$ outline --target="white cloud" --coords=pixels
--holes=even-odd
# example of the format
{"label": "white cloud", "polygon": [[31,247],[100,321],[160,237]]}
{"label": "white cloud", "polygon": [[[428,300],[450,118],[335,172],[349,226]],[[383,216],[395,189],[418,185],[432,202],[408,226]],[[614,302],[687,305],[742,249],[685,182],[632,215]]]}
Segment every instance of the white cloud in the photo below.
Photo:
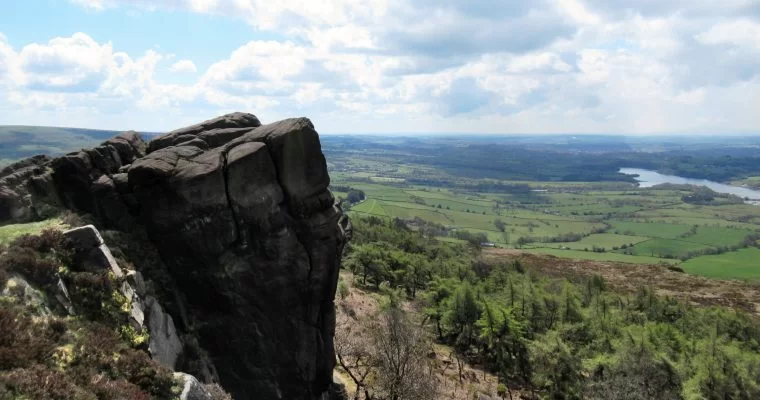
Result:
{"label": "white cloud", "polygon": [[[746,104],[758,104],[754,91],[760,87],[760,8],[755,0],[727,0],[719,2],[680,0],[537,0],[529,3],[522,0],[337,0],[321,2],[245,0],[70,0],[91,11],[123,7],[159,12],[178,10],[244,20],[256,30],[273,32],[277,40],[251,40],[202,71],[191,60],[172,60],[172,56],[151,50],[131,55],[81,34],[13,47],[0,37],[0,84],[6,81],[9,102],[25,109],[67,110],[66,115],[77,112],[149,115],[154,112],[176,117],[157,119],[163,129],[219,112],[238,110],[253,111],[268,120],[298,113],[312,117],[321,130],[336,131],[356,130],[526,132],[630,132],[634,133],[758,129],[760,116]],[[156,71],[183,73],[193,80],[185,84],[169,84]]]}
{"label": "white cloud", "polygon": [[84,33],[77,33],[68,38],[61,37],[52,39],[46,44],[33,43],[23,47],[17,56],[16,61],[20,70],[16,84],[33,90],[50,91],[93,92],[107,79],[109,70],[114,62],[114,54],[110,43],[100,44]]}
{"label": "white cloud", "polygon": [[601,17],[590,11],[589,11],[581,1],[577,0],[556,0],[559,9],[563,11],[572,19],[580,24],[589,25],[595,25],[601,23]]}
{"label": "white cloud", "polygon": [[96,10],[102,11],[105,7],[105,1],[103,0],[70,0],[75,4],[77,4],[86,8]]}
{"label": "white cloud", "polygon": [[180,60],[171,65],[169,69],[170,72],[181,73],[196,73],[197,69],[196,65],[190,60]]}
{"label": "white cloud", "polygon": [[760,23],[744,18],[736,20],[718,23],[705,32],[696,35],[695,38],[700,42],[709,45],[730,45],[760,50]]}
{"label": "white cloud", "polygon": [[4,83],[13,72],[15,68],[16,55],[11,46],[6,42],[6,38],[0,32],[0,84]]}

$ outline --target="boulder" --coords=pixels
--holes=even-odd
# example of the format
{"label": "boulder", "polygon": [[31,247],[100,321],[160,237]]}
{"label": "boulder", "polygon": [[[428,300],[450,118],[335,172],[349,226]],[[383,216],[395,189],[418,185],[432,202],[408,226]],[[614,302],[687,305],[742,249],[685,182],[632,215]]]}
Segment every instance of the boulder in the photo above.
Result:
{"label": "boulder", "polygon": [[20,275],[16,274],[11,274],[4,287],[0,288],[0,295],[10,297],[14,297],[20,302],[40,315],[47,315],[52,314],[46,304],[44,294],[39,290],[30,285],[26,279]]}
{"label": "boulder", "polygon": [[147,320],[146,326],[150,334],[149,349],[152,358],[161,364],[171,369],[175,368],[178,359],[182,353],[183,345],[177,333],[172,317],[165,312],[159,303],[155,298],[148,296],[145,301],[142,310],[146,314]]}
{"label": "boulder", "polygon": [[0,223],[5,222],[26,222],[35,218],[36,216],[32,208],[32,200],[27,185],[28,180],[45,164],[51,160],[46,156],[36,156],[12,164],[0,170]]}
{"label": "boulder", "polygon": [[116,278],[120,277],[124,274],[118,265],[109,248],[104,242],[98,230],[92,225],[89,225],[69,230],[64,232],[64,236],[71,242],[72,247],[75,252],[75,260],[79,266],[85,270],[98,271],[105,269],[110,269]]}
{"label": "boulder", "polygon": [[212,396],[194,376],[183,373],[175,373],[174,375],[176,379],[180,381],[182,385],[182,391],[179,397],[180,400],[213,400]]}

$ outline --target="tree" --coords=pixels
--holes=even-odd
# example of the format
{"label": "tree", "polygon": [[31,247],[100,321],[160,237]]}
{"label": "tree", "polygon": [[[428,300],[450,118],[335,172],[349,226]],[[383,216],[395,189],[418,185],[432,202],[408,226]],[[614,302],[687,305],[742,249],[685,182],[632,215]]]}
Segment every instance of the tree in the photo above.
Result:
{"label": "tree", "polygon": [[428,307],[425,311],[427,316],[435,321],[439,340],[443,340],[443,335],[442,322],[447,311],[447,306],[446,302],[453,292],[456,284],[454,280],[448,279],[437,278],[432,281],[429,289],[426,294],[431,307]]}
{"label": "tree", "polygon": [[336,322],[336,328],[334,338],[334,347],[338,365],[345,370],[356,386],[356,391],[353,399],[358,400],[362,393],[365,395],[365,399],[370,399],[369,389],[366,382],[372,371],[372,356],[370,344],[365,337],[360,331],[365,329],[364,325],[350,318],[343,313],[339,313]]}
{"label": "tree", "polygon": [[450,300],[445,318],[449,325],[453,328],[454,332],[458,335],[457,340],[463,345],[468,346],[472,343],[473,327],[480,317],[480,308],[475,297],[474,292],[469,283],[466,282],[459,286]]}
{"label": "tree", "polygon": [[365,194],[363,191],[355,189],[351,189],[347,192],[347,196],[346,200],[350,203],[352,204],[357,203],[365,199]]}
{"label": "tree", "polygon": [[655,399],[672,400],[681,399],[681,382],[675,367],[665,358],[655,355],[642,337],[638,340],[632,339],[617,362],[611,365],[600,364],[595,370],[589,382],[584,389],[584,397],[588,399],[612,399],[635,400]]}
{"label": "tree", "polygon": [[379,287],[380,283],[385,279],[387,266],[385,254],[381,248],[374,244],[361,244],[354,247],[346,261],[346,265],[351,269],[353,273],[361,273],[362,277],[362,285],[366,285],[368,278],[374,282],[376,287]]}
{"label": "tree", "polygon": [[377,378],[373,385],[373,393],[375,397],[390,400],[421,400],[434,399],[436,395],[436,382],[427,355],[430,350],[430,346],[426,339],[424,331],[420,327],[414,326],[402,309],[393,306],[381,312],[379,316],[377,325],[372,334],[374,364],[377,370]]}
{"label": "tree", "polygon": [[580,397],[581,376],[582,366],[580,360],[572,354],[570,348],[554,330],[550,333],[542,336],[531,342],[530,347],[530,362],[533,368],[532,385],[536,388],[547,391],[555,399],[574,399]]}
{"label": "tree", "polygon": [[495,227],[501,232],[505,232],[506,228],[506,224],[500,219],[496,219],[494,222]]}

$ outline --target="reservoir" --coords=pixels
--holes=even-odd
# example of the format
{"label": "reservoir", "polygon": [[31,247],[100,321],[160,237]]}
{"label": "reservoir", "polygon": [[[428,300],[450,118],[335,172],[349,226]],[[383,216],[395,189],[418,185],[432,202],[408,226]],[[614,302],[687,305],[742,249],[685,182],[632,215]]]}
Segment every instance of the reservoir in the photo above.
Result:
{"label": "reservoir", "polygon": [[635,168],[620,168],[619,172],[628,175],[639,175],[634,178],[638,181],[640,187],[645,188],[665,183],[694,185],[706,187],[716,192],[721,193],[733,194],[745,199],[749,199],[748,203],[758,205],[760,205],[760,191],[753,190],[743,187],[728,185],[708,180],[700,179],[683,178],[678,176],[661,174],[655,171]]}

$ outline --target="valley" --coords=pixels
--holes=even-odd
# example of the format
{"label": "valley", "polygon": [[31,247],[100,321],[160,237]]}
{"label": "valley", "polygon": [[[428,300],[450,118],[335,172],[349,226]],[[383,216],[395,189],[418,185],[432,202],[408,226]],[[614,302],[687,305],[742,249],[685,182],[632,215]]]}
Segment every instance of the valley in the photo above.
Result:
{"label": "valley", "polygon": [[[443,241],[473,243],[571,259],[668,265],[688,273],[716,278],[751,280],[760,279],[760,267],[751,255],[760,235],[760,206],[746,203],[743,198],[718,192],[707,192],[708,200],[690,200],[701,187],[681,184],[638,184],[626,181],[630,175],[620,174],[617,181],[548,181],[481,178],[470,176],[469,167],[458,173],[419,161],[412,162],[398,148],[382,151],[370,148],[365,152],[338,152],[329,158],[333,189],[337,197],[346,197],[348,188],[364,192],[365,199],[354,204],[346,203],[350,215],[396,218],[412,222],[418,228]],[[592,157],[587,154],[576,154],[581,161]],[[406,147],[404,152],[415,153],[418,148]],[[326,150],[329,154],[332,142],[328,136]],[[473,159],[470,166],[474,169],[480,161]],[[741,194],[748,189],[738,188]]]}

